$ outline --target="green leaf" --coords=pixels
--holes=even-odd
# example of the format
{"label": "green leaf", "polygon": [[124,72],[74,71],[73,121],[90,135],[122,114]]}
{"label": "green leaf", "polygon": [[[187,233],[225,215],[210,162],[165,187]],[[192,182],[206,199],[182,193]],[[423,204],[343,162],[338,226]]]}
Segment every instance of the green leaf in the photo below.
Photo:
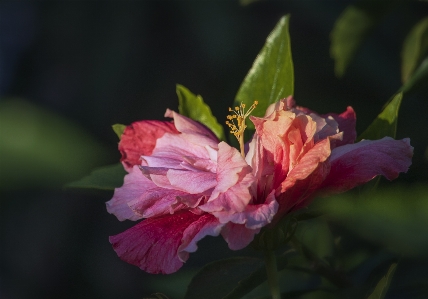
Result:
{"label": "green leaf", "polygon": [[[234,298],[238,298],[250,291],[266,279],[266,274],[263,261],[257,258],[243,257],[235,257],[214,262],[207,265],[198,272],[194,277],[188,287],[185,299],[198,299],[202,298],[207,299],[213,299],[226,298],[230,299]],[[246,283],[242,284],[242,280],[249,277],[253,273],[259,273],[255,278],[254,276],[252,283]],[[261,267],[263,271],[256,271],[260,269]],[[239,292],[240,296],[235,295]],[[261,281],[257,283],[258,280],[262,280]]]}
{"label": "green leaf", "polygon": [[67,184],[66,187],[76,188],[93,189],[109,190],[113,190],[118,187],[122,186],[124,177],[126,174],[126,172],[121,164],[115,164],[113,165],[105,166],[94,170],[88,175],[77,181]]}
{"label": "green leaf", "polygon": [[382,299],[385,297],[386,293],[388,290],[393,276],[397,265],[397,263],[393,263],[389,268],[389,269],[385,276],[381,278],[377,285],[376,285],[375,289],[367,299]]}
{"label": "green leaf", "polygon": [[422,60],[428,51],[428,17],[426,17],[418,22],[411,30],[404,41],[402,53],[402,82],[406,83],[413,73],[416,68]]}
{"label": "green leaf", "polygon": [[392,99],[383,110],[369,126],[358,138],[358,140],[367,139],[371,140],[375,140],[380,139],[386,136],[391,136],[389,137],[395,138],[396,134],[398,113],[402,99],[402,93],[397,93]]}
{"label": "green leaf", "polygon": [[225,136],[223,127],[219,124],[217,120],[213,115],[209,106],[205,103],[200,95],[196,95],[191,92],[185,87],[181,85],[177,84],[176,87],[176,92],[178,96],[179,102],[179,113],[192,119],[198,121],[206,126],[213,131],[216,136],[221,140],[225,140]]}
{"label": "green leaf", "polygon": [[339,225],[345,227],[366,239],[376,244],[382,245],[391,250],[402,254],[406,256],[428,256],[428,219],[428,189],[425,187],[412,186],[407,188],[391,188],[387,190],[378,191],[361,196],[348,194],[344,194],[320,201],[325,216]]}
{"label": "green leaf", "polygon": [[390,9],[397,1],[393,0],[387,1],[379,1],[363,0],[347,7],[337,20],[331,33],[331,39],[330,54],[335,62],[335,73],[337,77],[342,77],[351,61],[352,61],[356,53],[365,39],[375,27],[383,15],[387,13]]}
{"label": "green leaf", "polygon": [[120,140],[121,138],[121,137],[126,127],[125,125],[121,124],[116,124],[112,125],[113,130],[117,135]]}
{"label": "green leaf", "polygon": [[[252,67],[246,76],[235,98],[235,105],[239,105],[242,101],[249,108],[256,99],[259,103],[253,114],[257,116],[263,116],[268,106],[273,103],[294,93],[294,74],[289,32],[289,15],[282,17],[274,29],[268,37],[264,46],[254,62]],[[252,122],[248,120],[247,125],[250,129],[254,129]]]}

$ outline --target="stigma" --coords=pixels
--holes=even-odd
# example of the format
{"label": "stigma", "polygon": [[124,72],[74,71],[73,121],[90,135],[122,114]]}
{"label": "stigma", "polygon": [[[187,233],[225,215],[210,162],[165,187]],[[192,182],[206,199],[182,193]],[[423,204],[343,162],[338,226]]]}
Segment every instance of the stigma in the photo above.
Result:
{"label": "stigma", "polygon": [[246,127],[245,121],[246,119],[256,107],[259,101],[254,101],[253,103],[247,111],[245,111],[246,106],[243,102],[238,106],[233,109],[229,107],[229,112],[234,112],[227,116],[226,124],[230,129],[230,133],[234,135],[238,140],[240,144],[242,156],[245,156],[244,149],[244,132],[247,126]]}

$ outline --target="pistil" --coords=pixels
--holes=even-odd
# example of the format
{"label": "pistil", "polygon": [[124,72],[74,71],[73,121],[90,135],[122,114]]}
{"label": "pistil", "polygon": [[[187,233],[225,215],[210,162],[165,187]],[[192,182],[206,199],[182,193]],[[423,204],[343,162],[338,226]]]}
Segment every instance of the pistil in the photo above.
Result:
{"label": "pistil", "polygon": [[[246,112],[245,109],[245,104],[241,103],[240,106],[237,106],[233,109],[229,107],[229,112],[233,112],[233,114],[228,115],[226,123],[230,129],[230,133],[236,137],[239,142],[241,155],[245,158],[244,143],[244,132],[247,126],[246,127],[245,121],[246,119],[256,107],[259,101],[254,101],[254,102]],[[236,118],[236,123],[235,121]]]}

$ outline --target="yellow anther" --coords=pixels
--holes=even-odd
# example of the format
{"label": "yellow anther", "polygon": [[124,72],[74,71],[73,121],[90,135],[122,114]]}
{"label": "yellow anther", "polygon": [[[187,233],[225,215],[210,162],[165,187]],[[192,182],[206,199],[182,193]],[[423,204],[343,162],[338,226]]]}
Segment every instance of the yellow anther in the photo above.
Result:
{"label": "yellow anther", "polygon": [[[246,105],[242,103],[238,106],[234,107],[234,111],[229,106],[229,112],[233,112],[233,114],[227,116],[227,119],[232,121],[231,122],[227,121],[226,122],[230,129],[230,133],[234,135],[238,140],[240,144],[241,152],[242,157],[245,155],[244,150],[244,132],[246,128],[245,120],[251,113],[256,107],[259,101],[255,101],[245,113],[245,109]],[[235,120],[236,118],[236,124]]]}

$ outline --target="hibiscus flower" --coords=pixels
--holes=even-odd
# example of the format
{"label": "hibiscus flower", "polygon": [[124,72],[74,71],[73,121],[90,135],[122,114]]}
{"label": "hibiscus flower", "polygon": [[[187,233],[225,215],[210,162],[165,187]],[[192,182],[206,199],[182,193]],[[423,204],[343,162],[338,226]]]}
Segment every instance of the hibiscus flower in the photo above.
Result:
{"label": "hibiscus flower", "polygon": [[[211,213],[223,222],[230,221],[244,225],[248,229],[252,229],[251,224],[262,219],[273,219],[274,224],[287,213],[307,206],[316,196],[343,192],[369,181],[378,175],[382,175],[390,180],[397,178],[400,172],[406,172],[411,164],[413,149],[408,138],[398,140],[388,137],[373,141],[365,140],[355,143],[356,135],[356,116],[352,107],[347,107],[346,111],[340,114],[331,113],[320,115],[304,107],[296,107],[294,99],[290,96],[268,107],[265,116],[261,118],[251,116],[250,120],[254,123],[256,130],[245,158],[253,170],[254,181],[251,187],[251,200],[246,210],[240,213],[228,214],[220,201],[211,201],[200,208]],[[279,207],[274,217],[267,217],[260,208],[273,200],[277,202]]]}
{"label": "hibiscus flower", "polygon": [[250,243],[253,236],[234,227],[233,223],[220,222],[215,216],[199,208],[212,198],[225,203],[224,208],[232,213],[244,211],[249,203],[251,196],[249,188],[254,180],[251,168],[237,150],[218,140],[213,133],[204,126],[168,109],[165,116],[173,118],[175,122],[149,121],[140,121],[127,126],[118,145],[123,157],[121,161],[128,173],[125,177],[123,186],[116,189],[113,197],[107,204],[107,210],[121,220],[134,220],[145,219],[123,233],[110,237],[110,241],[120,258],[150,273],[171,273],[177,271],[188,258],[190,252],[197,251],[196,242],[207,235],[216,236],[222,233],[232,249],[241,249]]}
{"label": "hibiscus flower", "polygon": [[136,220],[147,218],[123,233],[110,237],[110,241],[120,258],[150,273],[172,273],[179,269],[188,258],[190,252],[197,251],[197,241],[208,235],[215,236],[221,234],[231,249],[238,250],[248,245],[263,226],[274,223],[291,211],[307,206],[314,197],[319,194],[343,192],[381,175],[391,180],[407,170],[411,163],[412,149],[408,139],[396,140],[389,137],[374,141],[364,140],[355,144],[355,113],[351,107],[341,114],[319,115],[309,109],[295,106],[294,100],[290,97],[270,106],[263,118],[249,117],[257,129],[245,152],[243,141],[245,120],[255,105],[245,112],[245,106],[236,107],[228,122],[232,132],[241,143],[241,152],[223,142],[219,142],[212,132],[202,125],[170,110],[164,115],[173,118],[175,122],[147,121],[136,122],[126,128],[119,144],[123,164],[128,173],[121,188],[117,188],[112,199],[107,204],[107,209],[121,220]]}

